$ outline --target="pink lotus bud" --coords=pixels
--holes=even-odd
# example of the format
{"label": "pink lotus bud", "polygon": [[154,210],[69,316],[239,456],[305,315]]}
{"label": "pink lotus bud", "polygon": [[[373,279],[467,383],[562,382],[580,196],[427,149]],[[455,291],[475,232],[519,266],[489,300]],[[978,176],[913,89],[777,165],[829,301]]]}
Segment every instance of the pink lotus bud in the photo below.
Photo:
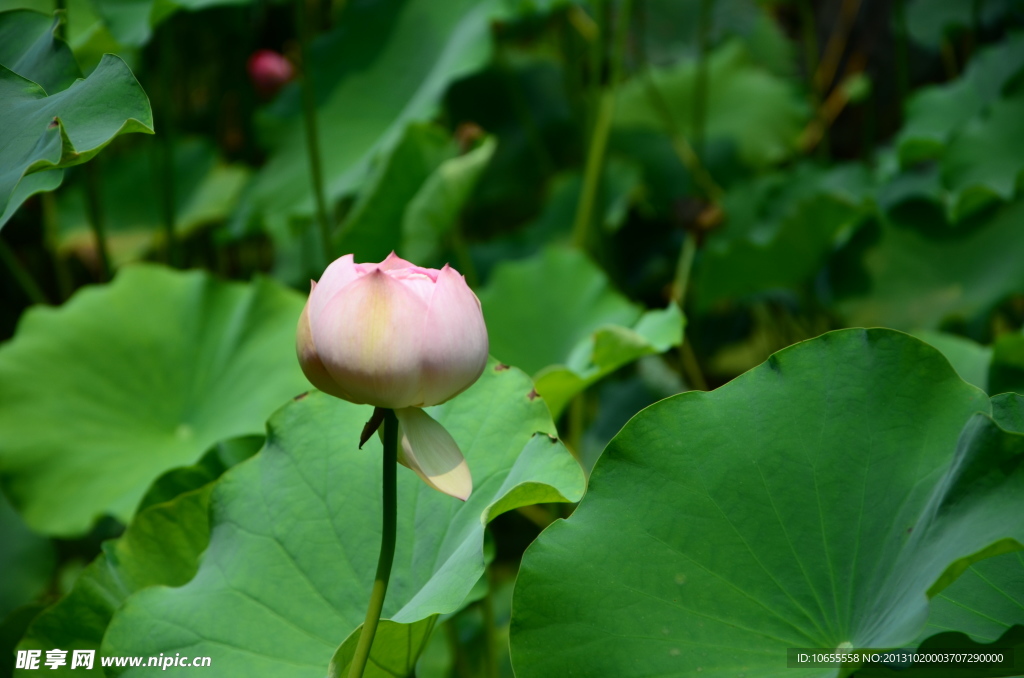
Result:
{"label": "pink lotus bud", "polygon": [[347,401],[396,410],[402,430],[400,461],[437,489],[465,500],[473,485],[461,453],[448,432],[419,408],[443,403],[468,388],[481,376],[488,359],[488,338],[480,303],[459,273],[447,265],[441,270],[421,268],[392,254],[379,264],[356,264],[351,253],[334,261],[313,286],[297,328],[297,355],[303,371],[316,388]]}
{"label": "pink lotus bud", "polygon": [[282,55],[269,49],[262,49],[253,53],[250,57],[247,65],[249,76],[253,84],[262,96],[267,97],[272,96],[294,77],[294,66]]}

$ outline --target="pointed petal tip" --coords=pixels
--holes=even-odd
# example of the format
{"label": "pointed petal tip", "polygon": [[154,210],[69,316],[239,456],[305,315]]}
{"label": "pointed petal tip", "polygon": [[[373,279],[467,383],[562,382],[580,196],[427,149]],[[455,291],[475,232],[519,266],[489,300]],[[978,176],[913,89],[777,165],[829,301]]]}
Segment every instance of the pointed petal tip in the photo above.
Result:
{"label": "pointed petal tip", "polygon": [[450,471],[438,474],[432,474],[420,467],[413,469],[427,485],[436,490],[464,502],[468,500],[473,490],[472,478],[467,464],[463,458],[456,467]]}
{"label": "pointed petal tip", "polygon": [[421,477],[429,486],[438,491],[464,502],[468,500],[472,493],[473,489],[467,466],[465,477],[448,478],[430,477]]}

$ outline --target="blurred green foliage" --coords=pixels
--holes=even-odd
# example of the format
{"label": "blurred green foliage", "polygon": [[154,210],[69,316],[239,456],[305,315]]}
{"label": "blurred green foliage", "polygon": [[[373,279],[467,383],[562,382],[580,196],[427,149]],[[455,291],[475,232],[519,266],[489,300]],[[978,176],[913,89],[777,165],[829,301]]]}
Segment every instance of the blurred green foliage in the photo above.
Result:
{"label": "blurred green foliage", "polygon": [[[624,677],[641,660],[669,675],[714,666],[768,672],[769,635],[795,645],[867,640],[934,647],[1021,646],[1020,581],[1020,542],[1019,506],[1000,489],[1019,481],[1019,394],[1024,386],[1024,1],[1010,0],[99,0],[0,0],[0,514],[2,562],[0,649],[102,648],[104,653],[175,652],[200,644],[216,657],[218,675],[320,675],[343,671],[362,613],[377,535],[374,455],[348,445],[367,413],[311,394],[294,361],[293,335],[305,292],[329,259],[352,251],[358,261],[380,261],[392,250],[425,266],[454,265],[478,293],[489,327],[493,362],[481,384],[436,412],[465,448],[478,489],[465,507],[405,487],[407,542],[375,656],[391,675],[451,676],[546,675],[587,666],[609,645],[596,630],[650,637],[613,658]],[[955,540],[941,521],[884,522],[939,491],[958,449],[989,489],[970,488],[949,514],[968,528]],[[707,582],[682,614],[648,571],[675,581],[678,557],[703,564]],[[250,57],[260,48],[280,52],[297,74],[277,92],[255,86]],[[858,606],[882,590],[862,577],[871,566],[896,575],[914,595],[894,608]],[[525,548],[580,495],[592,470],[594,482],[578,513],[534,542],[512,607],[512,586]],[[852,555],[815,540],[844,539],[879,524]],[[815,453],[820,462],[809,486],[785,479]],[[713,529],[711,497],[733,528]],[[862,334],[827,332],[859,325],[897,330]],[[728,646],[738,654],[677,666]],[[587,604],[610,625],[574,618]],[[763,541],[778,528],[800,547]],[[715,636],[696,619],[730,626]],[[315,176],[325,201],[321,234]],[[667,633],[647,623],[665,613]]]}

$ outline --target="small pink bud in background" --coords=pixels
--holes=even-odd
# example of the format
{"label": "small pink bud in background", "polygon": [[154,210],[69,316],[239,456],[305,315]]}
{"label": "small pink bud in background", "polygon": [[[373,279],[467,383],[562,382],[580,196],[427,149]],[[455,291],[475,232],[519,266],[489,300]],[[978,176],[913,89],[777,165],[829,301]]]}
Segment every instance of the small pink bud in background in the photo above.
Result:
{"label": "small pink bud in background", "polygon": [[290,61],[282,55],[269,49],[256,50],[250,57],[247,66],[250,79],[260,95],[269,99],[294,77],[294,68]]}
{"label": "small pink bud in background", "polygon": [[304,373],[317,389],[347,401],[395,410],[401,426],[401,462],[416,472],[429,486],[465,500],[473,486],[465,460],[449,433],[419,408],[440,404],[466,390],[480,377],[487,363],[489,343],[480,303],[459,273],[447,265],[439,270],[419,267],[392,254],[379,264],[356,264],[351,253],[334,261],[313,286],[297,328],[297,355]]}

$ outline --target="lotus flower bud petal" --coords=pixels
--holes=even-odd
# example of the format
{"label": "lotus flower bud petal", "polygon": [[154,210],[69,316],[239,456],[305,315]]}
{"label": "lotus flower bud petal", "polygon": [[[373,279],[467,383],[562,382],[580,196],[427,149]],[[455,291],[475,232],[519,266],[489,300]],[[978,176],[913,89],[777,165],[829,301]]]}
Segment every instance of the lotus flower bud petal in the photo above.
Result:
{"label": "lotus flower bud petal", "polygon": [[421,268],[392,254],[380,263],[355,263],[351,254],[332,262],[311,292],[297,332],[297,353],[304,372],[318,389],[352,402],[394,409],[430,406],[444,402],[469,387],[483,373],[488,355],[488,339],[480,304],[461,276],[448,266],[441,270]]}
{"label": "lotus flower bud petal", "polygon": [[311,332],[320,359],[329,375],[357,402],[383,407],[396,408],[417,405],[422,401],[419,359],[422,335],[407,321],[425,316],[428,307],[420,296],[381,270],[377,269],[352,282],[326,302],[319,316],[311,316]]}
{"label": "lotus flower bud petal", "polygon": [[[476,381],[486,366],[489,348],[487,333],[480,302],[469,288],[461,275],[446,265],[439,273],[424,328],[425,340],[422,348],[424,400],[429,403],[443,402],[457,394],[452,392],[452,383],[465,384],[458,393]],[[466,358],[475,357],[476,361]]]}
{"label": "lotus flower bud petal", "polygon": [[[300,366],[305,376],[317,389],[341,399],[352,400],[351,396],[343,390],[329,374],[319,358],[312,338],[308,320],[309,312],[309,305],[308,300],[299,320],[297,331],[297,350]],[[311,288],[315,289],[316,283],[311,281]]]}
{"label": "lotus flower bud petal", "polygon": [[294,77],[294,67],[284,56],[272,50],[262,49],[252,53],[247,63],[247,67],[250,79],[261,95],[265,97],[271,97]]}
{"label": "lotus flower bud petal", "polygon": [[364,264],[364,266],[378,266],[386,271],[404,268],[418,268],[416,265],[401,258],[393,250],[379,265],[369,264]]}
{"label": "lotus flower bud petal", "polygon": [[454,440],[444,427],[419,408],[413,407],[395,410],[399,423],[399,462],[411,469],[429,486],[444,493],[465,501],[472,493],[472,479],[467,463]]}

